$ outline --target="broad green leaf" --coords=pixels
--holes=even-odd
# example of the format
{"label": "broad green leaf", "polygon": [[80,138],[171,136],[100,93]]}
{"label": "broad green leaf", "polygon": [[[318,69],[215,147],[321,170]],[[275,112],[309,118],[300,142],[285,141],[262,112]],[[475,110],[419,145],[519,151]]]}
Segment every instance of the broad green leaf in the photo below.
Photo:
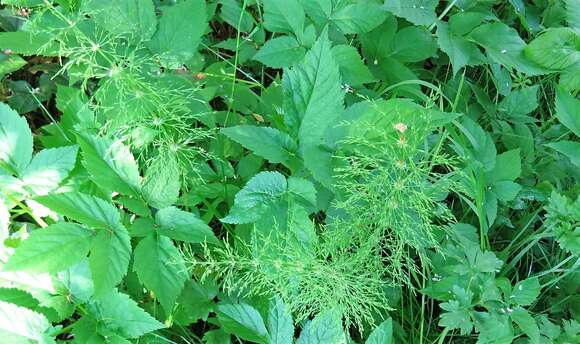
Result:
{"label": "broad green leaf", "polygon": [[231,344],[231,338],[230,334],[229,334],[224,331],[220,329],[216,330],[211,330],[204,333],[203,339],[205,344]]}
{"label": "broad green leaf", "polygon": [[345,44],[332,47],[332,54],[338,65],[344,83],[345,83],[351,86],[359,86],[374,81],[374,78],[367,66],[363,62],[356,48]]}
{"label": "broad green leaf", "polygon": [[49,343],[47,333],[51,326],[49,322],[44,315],[38,313],[26,308],[17,306],[13,304],[2,301],[0,301],[0,335],[3,343],[15,344],[40,343]]}
{"label": "broad green leaf", "polygon": [[503,153],[497,156],[495,166],[491,175],[491,182],[499,181],[504,180],[513,181],[520,176],[521,172],[521,164],[520,149],[514,149]]}
{"label": "broad green leaf", "polygon": [[260,127],[248,125],[242,125],[233,127],[223,128],[221,132],[233,140],[237,142],[254,153],[268,160],[273,163],[282,163],[289,167],[292,160],[293,160],[297,151],[297,147],[295,143],[288,134],[282,132],[276,129],[268,127]]}
{"label": "broad green leaf", "polygon": [[573,141],[564,140],[556,142],[550,143],[545,145],[563,154],[576,166],[580,167],[580,143]]}
{"label": "broad green leaf", "polygon": [[42,54],[46,56],[58,56],[58,50],[56,44],[51,40],[51,36],[46,33],[34,33],[23,31],[16,31],[14,32],[0,32],[0,49],[10,49],[14,53],[21,54],[26,56],[35,55],[42,51]]}
{"label": "broad green leaf", "polygon": [[555,101],[556,115],[561,123],[563,124],[569,129],[578,137],[580,137],[580,100],[579,100],[560,88],[556,88],[556,99]]}
{"label": "broad green leaf", "polygon": [[508,180],[504,180],[502,181],[498,181],[493,184],[492,189],[493,193],[497,196],[497,198],[505,202],[513,200],[517,195],[522,188],[522,186],[518,184]]}
{"label": "broad green leaf", "polygon": [[385,20],[386,16],[385,10],[380,5],[370,2],[359,2],[342,7],[331,15],[330,19],[344,34],[360,34],[368,32],[378,26]]}
{"label": "broad green leaf", "polygon": [[81,262],[74,265],[65,270],[58,273],[58,279],[76,300],[82,301],[82,303],[86,303],[91,298],[94,293],[94,285],[92,276],[90,270],[88,259],[83,259]]}
{"label": "broad green leaf", "polygon": [[254,25],[254,20],[250,14],[246,11],[242,12],[242,8],[240,3],[236,0],[219,0],[220,5],[221,3],[220,17],[226,22],[233,27],[240,30],[242,32],[249,32],[253,29]]}
{"label": "broad green leaf", "polygon": [[478,340],[479,343],[498,344],[508,344],[513,342],[514,336],[512,323],[507,315],[502,314],[498,312],[474,312],[475,325],[476,329],[479,333]]}
{"label": "broad green leaf", "polygon": [[60,184],[68,175],[74,167],[78,150],[78,146],[69,146],[42,150],[34,156],[30,164],[23,173],[22,180],[28,190],[35,195],[45,195],[57,188]]}
{"label": "broad green leaf", "polygon": [[477,46],[462,36],[456,35],[450,30],[448,24],[444,22],[439,22],[437,25],[437,30],[438,44],[442,51],[448,55],[453,69],[453,74],[456,75],[464,66],[471,65],[478,65],[485,62],[485,56],[482,54]]}
{"label": "broad green leaf", "polygon": [[580,3],[576,0],[565,0],[566,10],[567,21],[569,25],[569,26],[577,30],[580,30]]}
{"label": "broad green leaf", "polygon": [[273,32],[286,33],[293,33],[300,39],[304,31],[305,15],[303,7],[298,0],[263,0],[264,12],[264,25],[266,29]]}
{"label": "broad green leaf", "polygon": [[451,300],[440,304],[441,308],[446,311],[440,315],[440,319],[438,325],[444,327],[451,329],[459,329],[462,335],[466,335],[470,334],[473,328],[473,323],[472,323],[469,311],[466,307],[462,306],[460,302],[455,300]]}
{"label": "broad green leaf", "polygon": [[89,250],[93,231],[71,223],[58,223],[43,229],[38,229],[32,232],[28,238],[22,242],[22,243],[4,266],[5,270],[10,271],[23,270],[33,272],[44,272],[55,273],[64,270],[85,258]]}
{"label": "broad green leaf", "polygon": [[147,45],[152,52],[157,54],[162,64],[169,68],[178,68],[194,56],[201,38],[208,26],[205,1],[203,0],[187,0],[178,3],[172,6],[164,6],[162,12],[157,31]]}
{"label": "broad green leaf", "polygon": [[4,199],[0,196],[0,245],[3,245],[2,244],[6,238],[8,238],[9,234],[10,216],[9,210]]}
{"label": "broad green leaf", "polygon": [[530,343],[540,343],[540,332],[537,324],[533,318],[528,311],[521,307],[515,307],[510,314],[510,316],[512,319],[518,326],[530,339]]}
{"label": "broad green leaf", "polygon": [[105,190],[109,190],[132,196],[139,197],[141,190],[141,185],[138,167],[136,162],[128,147],[121,142],[86,134],[77,136],[77,140],[81,148],[83,155],[83,164],[97,185],[101,186]]}
{"label": "broad green leaf", "polygon": [[180,253],[169,238],[152,234],[141,240],[135,249],[134,256],[133,270],[137,273],[139,279],[147,288],[153,292],[167,313],[171,313],[176,300],[180,294],[185,282],[188,277],[183,259]]}
{"label": "broad green leaf", "polygon": [[222,222],[240,224],[249,223],[258,220],[269,207],[271,202],[275,201],[286,193],[287,187],[287,182],[284,176],[277,172],[262,172],[252,178],[241,191],[236,194],[234,205],[227,216],[221,220]]}
{"label": "broad green leaf", "polygon": [[175,207],[167,207],[158,211],[155,216],[156,222],[159,227],[158,230],[160,234],[165,235],[175,240],[177,240],[192,243],[201,243],[205,242],[214,243],[218,243],[219,241],[215,236],[211,228],[195,214],[181,210]]}
{"label": "broad green leaf", "polygon": [[290,67],[302,59],[305,55],[306,51],[295,38],[286,35],[274,38],[267,41],[254,56],[253,59],[262,63],[269,67],[275,68]]}
{"label": "broad green leaf", "polygon": [[393,329],[392,320],[393,319],[389,318],[373,330],[368,338],[364,344],[394,344],[393,337]]}
{"label": "broad green leaf", "polygon": [[541,289],[538,278],[532,277],[519,282],[515,285],[509,299],[513,302],[521,306],[526,306],[532,304],[536,300],[540,293]]}
{"label": "broad green leaf", "polygon": [[146,41],[150,39],[156,31],[157,23],[155,13],[155,8],[152,0],[91,0],[83,2],[82,6],[100,26],[114,34],[120,35],[129,34],[132,39]]}
{"label": "broad green leaf", "polygon": [[51,194],[34,199],[39,203],[60,214],[74,220],[92,227],[101,228],[115,228],[122,227],[120,220],[120,215],[117,209],[110,203],[97,197],[77,192],[69,192],[63,193]]}
{"label": "broad green leaf", "polygon": [[217,308],[217,317],[222,329],[227,332],[243,339],[246,340],[258,343],[267,343],[268,333],[263,320],[258,311],[250,305],[243,303],[239,303],[237,304],[219,304]]}
{"label": "broad green leaf", "polygon": [[94,239],[91,248],[91,252],[89,258],[89,263],[94,281],[95,295],[102,295],[115,287],[123,278],[127,272],[128,267],[131,255],[131,247],[130,238],[125,228],[120,227],[111,231],[107,230],[101,230]]}
{"label": "broad green leaf", "polygon": [[27,61],[17,55],[0,53],[0,79],[4,78],[5,75],[14,72],[18,70],[27,64]]}
{"label": "broad green leaf", "polygon": [[526,57],[530,60],[542,67],[553,70],[562,70],[573,66],[580,67],[580,34],[569,28],[561,27],[563,28],[550,28],[543,33],[528,44],[524,51]]}
{"label": "broad green leaf", "polygon": [[305,165],[312,173],[316,180],[327,187],[331,187],[331,163],[332,153],[328,146],[332,145],[326,134],[327,129],[334,127],[344,111],[344,93],[341,88],[341,84],[339,68],[332,54],[331,44],[325,31],[307,54],[303,63],[286,72],[283,78],[283,86],[285,94],[285,105],[287,112],[285,116],[286,124],[290,127],[292,134],[298,133],[299,146]]}
{"label": "broad green leaf", "polygon": [[0,102],[0,148],[0,169],[4,163],[10,168],[10,173],[21,174],[29,163],[32,157],[33,141],[32,134],[25,118],[20,116],[6,104]]}
{"label": "broad green leaf", "polygon": [[502,100],[498,106],[498,110],[504,112],[509,119],[517,120],[517,118],[528,114],[535,110],[538,106],[538,94],[539,85],[521,88],[512,92]]}
{"label": "broad green leaf", "polygon": [[439,2],[438,0],[385,0],[384,7],[386,10],[391,12],[397,16],[404,18],[417,25],[429,25],[435,22],[437,18],[436,15],[435,10]]}
{"label": "broad green leaf", "polygon": [[207,280],[202,284],[190,279],[185,283],[185,286],[177,301],[178,305],[174,313],[174,318],[176,323],[185,326],[196,322],[201,319],[207,319],[210,312],[214,311],[216,305],[214,299],[217,294],[217,286],[214,281]]}
{"label": "broad green leaf", "polygon": [[116,290],[112,290],[98,298],[93,300],[89,305],[89,311],[102,325],[126,338],[137,338],[145,334],[166,327],[143,310],[128,295],[121,293]]}
{"label": "broad green leaf", "polygon": [[390,56],[402,62],[418,62],[426,59],[434,55],[437,50],[437,45],[431,33],[422,27],[410,26],[402,29],[396,33],[391,45]]}
{"label": "broad green leaf", "polygon": [[488,56],[494,61],[508,68],[512,68],[529,75],[538,75],[547,72],[544,68],[526,59],[523,52],[526,46],[526,44],[519,36],[516,30],[500,22],[481,25],[471,32],[470,37],[477,43],[484,47]]}
{"label": "broad green leaf", "polygon": [[294,328],[292,316],[286,306],[280,298],[276,297],[270,302],[270,306],[268,314],[268,322],[269,344],[292,344],[294,335]]}
{"label": "broad green leaf", "polygon": [[180,168],[176,160],[173,156],[165,155],[156,159],[149,167],[145,173],[143,184],[143,194],[148,204],[153,207],[159,209],[170,206],[176,202],[178,198],[181,185],[181,175]]}
{"label": "broad green leaf", "polygon": [[296,343],[297,344],[316,344],[339,343],[346,342],[346,341],[341,322],[341,318],[337,311],[333,310],[329,310],[318,314],[314,319],[305,325]]}

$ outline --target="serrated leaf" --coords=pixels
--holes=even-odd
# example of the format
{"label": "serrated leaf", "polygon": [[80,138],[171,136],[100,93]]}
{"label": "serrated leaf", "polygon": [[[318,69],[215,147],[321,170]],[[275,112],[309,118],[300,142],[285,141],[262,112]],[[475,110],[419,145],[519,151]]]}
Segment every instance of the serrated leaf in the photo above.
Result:
{"label": "serrated leaf", "polygon": [[220,0],[219,3],[221,4],[220,17],[226,22],[233,27],[240,30],[242,32],[250,32],[254,26],[254,20],[247,10],[242,12],[242,8],[240,4],[237,0]]}
{"label": "serrated leaf", "polygon": [[116,286],[123,278],[126,275],[131,255],[131,247],[130,238],[125,228],[120,227],[111,231],[107,230],[101,230],[94,239],[91,248],[91,252],[89,258],[89,263],[94,282],[95,295],[102,295],[108,292]]}
{"label": "serrated leaf", "polygon": [[163,7],[162,14],[159,20],[158,30],[147,44],[150,50],[157,54],[162,64],[169,68],[178,68],[194,56],[201,38],[208,26],[205,1],[203,0],[187,0],[178,3],[172,6]]}
{"label": "serrated leaf", "polygon": [[153,207],[159,209],[170,206],[176,202],[179,197],[179,193],[181,186],[181,172],[175,157],[165,155],[155,160],[148,168],[145,173],[143,185],[143,194],[148,204]]}
{"label": "serrated leaf", "polygon": [[223,330],[239,337],[246,340],[258,343],[267,343],[268,333],[261,316],[257,310],[248,304],[242,303],[237,304],[220,304],[217,308],[217,316]]}
{"label": "serrated leaf", "polygon": [[12,54],[8,55],[9,54],[0,53],[0,79],[4,78],[5,75],[14,72],[18,70],[27,64],[27,61],[17,55]]}
{"label": "serrated leaf", "polygon": [[121,293],[116,290],[112,290],[98,298],[93,300],[89,305],[90,312],[102,325],[126,338],[137,338],[145,334],[166,327],[143,310],[128,295]]}
{"label": "serrated leaf", "polygon": [[522,188],[522,186],[518,184],[511,181],[503,180],[505,181],[498,181],[493,184],[492,190],[499,200],[506,202],[512,201],[517,195]]}
{"label": "serrated leaf", "polygon": [[470,65],[478,65],[485,62],[485,56],[480,51],[476,45],[462,36],[458,36],[451,32],[447,23],[443,22],[439,22],[437,25],[437,30],[438,44],[442,51],[448,55],[452,65],[454,76],[465,66]]}
{"label": "serrated leaf", "polygon": [[291,139],[289,135],[273,128],[267,127],[260,127],[248,125],[241,125],[233,127],[223,128],[221,132],[233,140],[237,142],[254,153],[268,160],[273,163],[282,163],[288,167],[291,161],[296,153],[297,149],[296,143]]}
{"label": "serrated leaf", "polygon": [[386,12],[380,5],[370,2],[360,2],[345,6],[331,14],[330,20],[345,34],[362,34],[370,31],[381,24],[386,19]]}
{"label": "serrated leaf", "polygon": [[514,287],[510,296],[509,300],[521,306],[524,306],[532,304],[540,294],[541,288],[538,278],[533,277],[522,281],[518,282]]}
{"label": "serrated leaf", "polygon": [[9,234],[10,216],[9,210],[4,199],[0,196],[0,245],[3,243],[6,238],[8,238]]}
{"label": "serrated leaf", "polygon": [[434,55],[437,50],[437,45],[431,33],[422,27],[410,26],[398,31],[393,39],[391,46],[390,56],[402,62],[418,62],[426,59]]}
{"label": "serrated leaf", "polygon": [[64,270],[85,258],[90,248],[90,239],[93,234],[93,231],[71,223],[57,223],[46,228],[33,231],[27,239],[22,242],[22,243],[4,266],[5,271],[12,271],[23,270],[33,272],[42,272],[55,273]]}
{"label": "serrated leaf", "polygon": [[529,338],[531,343],[540,343],[540,331],[537,324],[531,315],[524,308],[520,307],[515,307],[510,314],[510,316],[512,319],[518,326]]}
{"label": "serrated leaf", "polygon": [[160,227],[158,230],[160,234],[165,235],[175,240],[177,240],[192,243],[201,243],[205,242],[214,243],[218,243],[219,241],[215,236],[211,228],[195,214],[181,210],[175,207],[168,207],[160,210],[156,213],[155,217],[157,225]]}
{"label": "serrated leaf", "polygon": [[560,88],[556,88],[556,98],[555,103],[556,115],[561,123],[565,125],[569,129],[578,137],[580,137],[580,100],[579,100]]}
{"label": "serrated leaf", "polygon": [[435,22],[436,18],[435,10],[439,2],[438,0],[385,0],[384,7],[386,10],[391,12],[397,16],[404,18],[417,25],[429,25]]}
{"label": "serrated leaf", "polygon": [[562,140],[564,141],[554,142],[545,145],[561,153],[567,157],[576,166],[580,167],[580,143],[574,141]]}
{"label": "serrated leaf", "polygon": [[524,51],[526,57],[535,63],[545,68],[553,70],[562,70],[574,66],[580,66],[580,35],[572,29],[564,27],[559,28],[550,28],[545,31],[528,44]]}
{"label": "serrated leaf", "polygon": [[170,239],[164,236],[149,235],[140,241],[135,249],[134,256],[133,270],[137,273],[139,279],[147,288],[153,292],[167,313],[170,314],[177,298],[180,294],[185,282],[187,278],[186,268],[181,255]]}
{"label": "serrated leaf", "polygon": [[4,343],[17,344],[24,344],[33,341],[37,343],[45,343],[49,336],[45,333],[52,327],[44,315],[35,312],[26,308],[17,306],[13,304],[2,301],[0,301],[0,335]]}
{"label": "serrated leaf", "polygon": [[517,90],[513,91],[500,102],[498,109],[505,113],[508,118],[513,119],[517,119],[517,118],[528,114],[535,110],[538,106],[538,96],[537,96],[539,85],[528,87],[524,87]]}
{"label": "serrated leaf", "polygon": [[0,102],[0,148],[0,168],[3,163],[7,164],[11,169],[10,173],[21,174],[29,163],[32,157],[33,141],[32,134],[25,118],[20,116],[6,104]]}
{"label": "serrated leaf", "polygon": [[344,111],[344,93],[341,88],[340,72],[331,50],[331,44],[325,31],[307,54],[303,63],[286,72],[283,79],[283,86],[285,94],[285,105],[287,112],[285,120],[292,133],[298,136],[300,149],[305,165],[311,172],[317,181],[330,188],[332,152],[328,148],[331,144],[326,134],[327,129],[332,128],[337,122]]}
{"label": "serrated leaf", "polygon": [[137,197],[141,194],[141,184],[138,167],[136,162],[128,147],[121,142],[86,134],[77,136],[77,140],[81,148],[83,155],[83,164],[97,185],[101,186],[105,190],[109,190]]}
{"label": "serrated leaf", "polygon": [[294,335],[294,328],[292,316],[286,306],[280,298],[276,297],[271,301],[268,316],[268,322],[269,344],[292,344]]}
{"label": "serrated leaf", "polygon": [[23,173],[22,180],[26,188],[35,195],[45,195],[57,188],[60,184],[68,175],[74,167],[78,150],[78,146],[68,146],[43,150],[36,154],[29,165]]}
{"label": "serrated leaf", "polygon": [[287,182],[285,177],[281,174],[277,172],[261,172],[248,181],[246,185],[241,191],[236,194],[234,205],[227,216],[221,220],[222,222],[238,224],[249,223],[258,220],[268,208],[271,202],[277,199],[285,194],[287,189]]}
{"label": "serrated leaf", "polygon": [[296,344],[316,344],[339,343],[346,342],[344,335],[340,316],[336,310],[328,310],[318,314],[314,319],[305,325],[300,336],[296,342]]}
{"label": "serrated leaf", "polygon": [[466,335],[470,334],[473,328],[473,324],[471,320],[470,314],[468,309],[461,305],[457,300],[451,300],[443,303],[439,306],[447,312],[443,312],[440,316],[439,326],[445,327],[451,329],[459,329],[462,335]]}
{"label": "serrated leaf", "polygon": [[304,10],[298,0],[263,0],[264,12],[264,25],[266,29],[273,32],[286,33],[293,33],[300,39],[304,31],[305,15]]}
{"label": "serrated leaf", "polygon": [[253,59],[262,63],[269,67],[276,68],[289,67],[300,61],[305,55],[306,51],[295,38],[288,36],[280,36],[267,41],[254,56]]}
{"label": "serrated leaf", "polygon": [[344,83],[345,83],[351,86],[359,86],[365,83],[373,82],[374,78],[368,67],[363,62],[356,48],[349,45],[337,45],[332,48],[332,54],[338,65]]}
{"label": "serrated leaf", "polygon": [[364,344],[393,344],[393,329],[392,320],[393,319],[389,318],[374,329]]}
{"label": "serrated leaf", "polygon": [[65,193],[51,194],[34,199],[41,204],[58,213],[71,219],[92,227],[101,228],[113,228],[122,227],[120,220],[120,215],[117,209],[110,203],[97,197],[77,192],[69,192]]}
{"label": "serrated leaf", "polygon": [[495,166],[491,175],[492,176],[491,181],[492,182],[504,180],[513,181],[519,177],[521,173],[521,164],[520,149],[515,149],[503,153],[497,156]]}
{"label": "serrated leaf", "polygon": [[83,7],[100,26],[112,33],[120,35],[129,34],[131,38],[146,41],[150,39],[156,31],[157,23],[155,13],[155,7],[152,0],[89,0],[82,3]]}

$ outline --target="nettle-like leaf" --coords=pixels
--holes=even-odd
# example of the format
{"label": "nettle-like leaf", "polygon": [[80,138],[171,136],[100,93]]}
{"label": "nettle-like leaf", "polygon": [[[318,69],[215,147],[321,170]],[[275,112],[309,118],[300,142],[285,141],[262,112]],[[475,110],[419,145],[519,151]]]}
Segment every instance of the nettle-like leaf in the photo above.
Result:
{"label": "nettle-like leaf", "polygon": [[385,0],[384,7],[387,11],[391,12],[397,16],[404,18],[417,25],[429,25],[435,22],[437,18],[436,15],[435,10],[439,2],[438,0]]}
{"label": "nettle-like leaf", "polygon": [[341,88],[341,84],[339,68],[332,54],[331,44],[325,31],[307,54],[303,62],[285,73],[283,79],[283,85],[285,96],[285,107],[287,111],[285,121],[292,134],[297,136],[299,143],[299,149],[306,167],[312,174],[316,180],[326,187],[331,188],[331,147],[332,143],[327,136],[327,131],[335,126],[344,111],[344,93]]}
{"label": "nettle-like leaf", "polygon": [[4,266],[3,269],[7,271],[12,270],[24,270],[34,272],[46,272],[55,273],[63,270],[82,260],[88,254],[91,242],[91,238],[94,234],[94,232],[86,228],[70,223],[58,223],[43,229],[36,230],[22,243]]}
{"label": "nettle-like leaf", "polygon": [[3,149],[0,149],[0,164],[5,164],[10,168],[10,172],[14,174],[21,174],[29,163],[32,157],[32,134],[25,118],[20,116],[6,104],[0,102],[0,145]]}
{"label": "nettle-like leaf", "polygon": [[223,330],[228,333],[235,335],[246,340],[258,343],[268,343],[268,332],[260,314],[256,309],[249,305],[244,303],[238,303],[236,304],[220,304],[217,308],[217,316]]}
{"label": "nettle-like leaf", "polygon": [[45,316],[26,308],[18,306],[8,302],[0,301],[0,335],[3,342],[8,343],[50,343],[54,341],[47,333],[52,327]]}
{"label": "nettle-like leaf", "polygon": [[572,96],[565,91],[557,87],[556,92],[556,98],[555,103],[556,115],[561,123],[565,125],[569,129],[578,137],[580,137],[580,100],[577,98]]}
{"label": "nettle-like leaf", "polygon": [[146,41],[150,39],[156,31],[157,23],[155,13],[155,8],[152,0],[89,0],[82,3],[83,9],[89,13],[96,22],[111,33],[120,34],[128,34],[131,38]]}
{"label": "nettle-like leaf", "polygon": [[476,44],[466,39],[465,37],[454,34],[447,23],[443,22],[438,22],[437,29],[438,44],[442,51],[448,55],[452,65],[454,75],[456,75],[463,67],[481,64],[485,62],[485,56],[481,53]]}
{"label": "nettle-like leaf", "polygon": [[173,207],[167,207],[158,211],[155,216],[156,222],[159,227],[158,232],[175,240],[177,240],[192,243],[201,243],[206,242],[213,243],[217,243],[218,241],[211,228],[196,215],[192,213],[183,211]]}
{"label": "nettle-like leaf", "polygon": [[330,19],[344,34],[352,34],[356,33],[361,34],[370,31],[382,23],[386,17],[386,12],[380,5],[370,2],[360,2],[358,3],[350,4],[343,7],[332,13]]}
{"label": "nettle-like leaf", "polygon": [[292,344],[294,335],[294,328],[292,315],[286,306],[280,298],[277,297],[271,300],[268,316],[268,321],[269,343],[274,344]]}
{"label": "nettle-like leaf", "polygon": [[545,68],[553,70],[562,70],[574,66],[578,67],[580,64],[580,34],[572,29],[568,28],[550,28],[531,42],[524,50],[525,55],[528,59]]}
{"label": "nettle-like leaf", "polygon": [[514,287],[509,299],[513,302],[521,306],[526,306],[532,304],[540,294],[541,288],[538,278],[532,278],[534,277],[518,282]]}
{"label": "nettle-like leaf", "polygon": [[288,36],[281,36],[268,40],[256,54],[255,54],[253,58],[269,67],[276,68],[289,67],[301,60],[305,56],[306,51],[295,38]]}
{"label": "nettle-like leaf", "polygon": [[23,173],[22,178],[23,185],[31,194],[40,196],[45,195],[58,187],[61,183],[69,174],[74,167],[77,155],[78,148],[76,145],[56,148],[46,149],[41,151],[34,156],[32,160]]}
{"label": "nettle-like leaf", "polygon": [[301,39],[304,30],[305,20],[305,15],[304,10],[301,4],[298,0],[263,0],[264,10],[264,25],[267,30],[274,32],[294,34],[300,39]]}
{"label": "nettle-like leaf", "polygon": [[152,52],[157,54],[163,65],[170,68],[176,68],[181,66],[194,56],[201,38],[208,27],[205,0],[186,0],[171,6],[164,7],[162,13],[157,30],[147,45]]}
{"label": "nettle-like leaf", "polygon": [[372,331],[370,335],[364,344],[394,344],[393,333],[393,322],[391,318],[389,318],[382,323]]}
{"label": "nettle-like leaf", "polygon": [[340,343],[346,341],[341,322],[340,314],[334,310],[328,310],[317,315],[313,320],[306,323],[296,343],[297,344],[312,344],[335,343]]}

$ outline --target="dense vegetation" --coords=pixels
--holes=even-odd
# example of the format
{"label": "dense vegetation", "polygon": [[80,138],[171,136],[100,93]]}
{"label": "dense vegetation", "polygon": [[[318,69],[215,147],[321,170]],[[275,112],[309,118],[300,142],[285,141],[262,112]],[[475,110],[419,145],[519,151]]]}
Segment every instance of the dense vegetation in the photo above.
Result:
{"label": "dense vegetation", "polygon": [[238,343],[309,344],[368,343],[577,343],[580,336],[580,99],[580,0],[107,0],[0,0],[0,343]]}

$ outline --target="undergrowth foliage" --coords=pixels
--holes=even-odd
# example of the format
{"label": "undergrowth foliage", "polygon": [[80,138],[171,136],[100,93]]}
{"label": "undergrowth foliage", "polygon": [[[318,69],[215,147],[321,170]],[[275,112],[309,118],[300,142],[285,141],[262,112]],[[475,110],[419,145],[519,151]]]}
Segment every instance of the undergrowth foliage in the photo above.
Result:
{"label": "undergrowth foliage", "polygon": [[577,0],[523,1],[349,0],[0,0],[0,339],[8,343],[261,343],[265,344],[518,343],[576,343],[580,335],[580,188],[580,100],[580,6]]}

